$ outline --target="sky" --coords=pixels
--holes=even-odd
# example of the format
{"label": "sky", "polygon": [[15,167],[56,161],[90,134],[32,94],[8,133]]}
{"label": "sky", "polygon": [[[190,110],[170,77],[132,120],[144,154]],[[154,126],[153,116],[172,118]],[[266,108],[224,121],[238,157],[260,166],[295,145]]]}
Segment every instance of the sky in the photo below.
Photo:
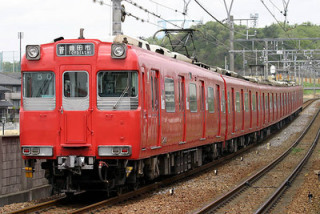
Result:
{"label": "sky", "polygon": [[[19,45],[18,32],[23,32],[24,36],[22,40],[23,51],[26,44],[41,44],[51,42],[55,38],[62,36],[67,39],[79,38],[79,28],[85,28],[84,37],[99,39],[105,41],[110,37],[111,33],[112,14],[110,5],[112,4],[111,0],[104,0],[102,5],[98,1],[88,0],[0,0],[0,52],[19,51]],[[128,12],[138,17],[147,20],[151,23],[139,21],[132,17],[126,17],[125,22],[121,24],[123,33],[129,36],[136,37],[142,36],[147,37],[151,36],[159,29],[158,24],[159,19],[128,3],[129,2],[134,2],[151,12],[161,15],[162,18],[168,20],[198,20],[203,22],[203,23],[214,20],[208,15],[198,6],[194,0],[190,0],[188,8],[186,18],[179,11],[183,11],[184,3],[189,1],[189,0],[128,0],[122,2]],[[250,17],[250,14],[259,13],[258,23],[258,27],[263,27],[276,22],[275,18],[270,14],[272,13],[279,21],[284,22],[284,15],[279,11],[283,10],[283,1],[290,2],[288,6],[288,20],[290,24],[299,24],[309,21],[320,26],[320,21],[318,13],[320,6],[320,0],[234,0],[233,6],[231,12],[235,19],[245,19]],[[198,0],[209,12],[219,20],[224,20],[227,16],[227,14],[223,0]],[[271,13],[266,8],[263,4],[262,1],[267,5]],[[226,0],[229,7],[231,0]],[[173,28],[169,23],[168,28]],[[176,12],[172,9],[179,10]]]}

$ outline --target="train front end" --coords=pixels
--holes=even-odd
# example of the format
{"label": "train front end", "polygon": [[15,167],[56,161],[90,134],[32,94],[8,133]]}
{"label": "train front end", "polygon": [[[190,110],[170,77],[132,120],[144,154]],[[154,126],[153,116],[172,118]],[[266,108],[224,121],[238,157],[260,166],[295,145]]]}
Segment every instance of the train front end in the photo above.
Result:
{"label": "train front end", "polygon": [[27,45],[26,54],[22,62],[22,99],[20,113],[20,137],[22,154],[26,164],[26,177],[32,177],[36,161],[42,159],[41,166],[46,171],[45,175],[56,190],[71,193],[81,190],[107,190],[122,186],[127,182],[136,182],[135,173],[130,173],[136,163],[134,160],[139,158],[141,131],[141,118],[139,90],[139,76],[137,57],[130,47],[121,43],[105,43],[98,40],[79,39],[73,40],[61,40],[43,45]]}

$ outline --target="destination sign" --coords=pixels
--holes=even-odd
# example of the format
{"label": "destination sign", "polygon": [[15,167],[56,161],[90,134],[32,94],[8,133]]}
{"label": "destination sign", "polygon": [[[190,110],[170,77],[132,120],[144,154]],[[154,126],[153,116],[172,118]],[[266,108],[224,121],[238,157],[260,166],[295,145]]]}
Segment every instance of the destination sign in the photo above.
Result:
{"label": "destination sign", "polygon": [[58,44],[57,47],[57,56],[93,56],[94,54],[94,44],[90,43],[80,43],[82,44],[76,43],[72,43],[74,44]]}

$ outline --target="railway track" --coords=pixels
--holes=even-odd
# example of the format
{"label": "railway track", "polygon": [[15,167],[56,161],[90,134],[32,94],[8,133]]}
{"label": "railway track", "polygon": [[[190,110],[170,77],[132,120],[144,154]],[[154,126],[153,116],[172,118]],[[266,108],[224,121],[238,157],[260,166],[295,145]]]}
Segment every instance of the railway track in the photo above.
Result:
{"label": "railway track", "polygon": [[[252,144],[234,153],[219,159],[213,162],[203,166],[179,175],[163,180],[141,188],[135,191],[125,193],[119,196],[103,200],[97,203],[90,204],[89,206],[82,205],[77,208],[66,208],[64,213],[86,213],[90,211],[99,209],[103,207],[110,206],[128,200],[128,199],[137,197],[165,186],[168,186],[173,183],[187,178],[188,177],[199,174],[201,172],[214,168],[218,167],[227,161],[232,159],[237,156],[249,150],[259,144]],[[59,207],[64,206],[61,204],[65,204],[65,197],[63,197],[58,199],[50,201],[27,208],[13,212],[11,213],[39,213],[43,212],[50,210],[50,212],[56,212],[54,207]],[[309,100],[304,103],[303,109],[310,105],[314,100]]]}
{"label": "railway track", "polygon": [[302,109],[304,109],[311,105],[316,99],[317,101],[317,98],[313,99],[310,99],[304,102],[302,106]]}
{"label": "railway track", "polygon": [[33,206],[27,207],[23,209],[11,212],[9,213],[12,214],[25,214],[29,213],[36,212],[47,209],[48,208],[53,207],[59,204],[67,197],[64,196],[62,196],[56,199],[41,203]]}
{"label": "railway track", "polygon": [[[242,210],[236,210],[241,213],[266,213],[269,209],[273,207],[281,195],[290,185],[310,156],[319,138],[319,128],[320,114],[319,116],[320,109],[313,118],[303,132],[292,145],[292,146],[274,161],[259,171],[225,194],[207,204],[194,212],[195,213],[222,213],[229,212],[237,207],[238,207]],[[265,200],[258,206],[256,204],[250,204],[250,197],[259,198],[259,197]],[[305,139],[311,137],[310,131],[312,127],[317,133],[313,140],[312,144],[310,145],[310,139]],[[281,176],[286,169],[286,168],[295,169],[289,173],[285,177]],[[277,179],[281,177],[281,181],[275,184]],[[292,156],[292,154],[298,153],[297,150],[301,154]],[[266,197],[265,198],[265,193],[269,193],[273,192]],[[288,165],[288,161],[292,163]],[[303,153],[303,157],[299,157],[302,155]],[[311,103],[304,107],[310,105]],[[276,191],[269,191],[274,190]]]}

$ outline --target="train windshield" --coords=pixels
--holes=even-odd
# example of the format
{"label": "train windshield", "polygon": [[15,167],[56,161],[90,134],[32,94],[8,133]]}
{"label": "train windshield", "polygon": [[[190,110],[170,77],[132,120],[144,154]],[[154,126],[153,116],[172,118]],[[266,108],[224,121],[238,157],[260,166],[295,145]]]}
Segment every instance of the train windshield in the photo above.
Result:
{"label": "train windshield", "polygon": [[97,88],[98,92],[98,101],[97,99],[98,108],[102,110],[128,110],[137,109],[138,105],[138,75],[136,71],[100,71],[97,76],[98,84]]}
{"label": "train windshield", "polygon": [[[23,72],[23,99],[25,110],[53,110],[55,107],[55,74],[52,72]],[[46,100],[44,104],[43,100]]]}
{"label": "train windshield", "polygon": [[52,98],[55,94],[55,76],[53,72],[35,72],[31,73],[24,73],[23,77],[24,89],[23,91],[24,97],[35,97],[48,98]]}

